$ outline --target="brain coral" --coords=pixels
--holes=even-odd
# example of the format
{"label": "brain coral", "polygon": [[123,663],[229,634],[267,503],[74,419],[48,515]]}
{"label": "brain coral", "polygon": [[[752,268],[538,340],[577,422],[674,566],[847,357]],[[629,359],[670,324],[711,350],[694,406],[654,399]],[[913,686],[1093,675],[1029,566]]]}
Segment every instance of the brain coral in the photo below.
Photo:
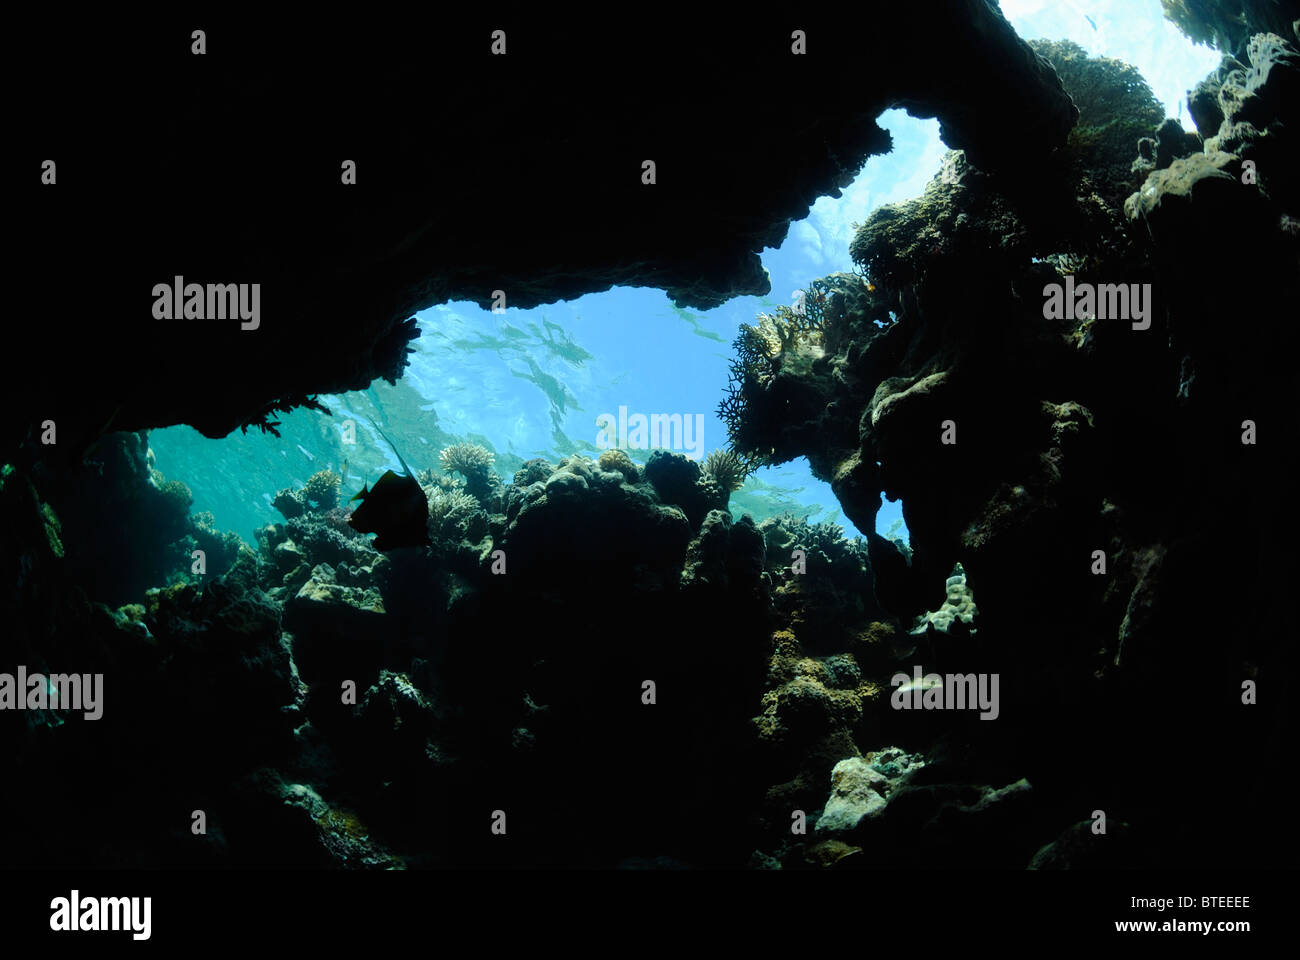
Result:
{"label": "brain coral", "polygon": [[639,469],[624,450],[616,449],[609,449],[601,453],[598,459],[598,463],[601,470],[621,473],[628,482],[635,483],[639,477]]}

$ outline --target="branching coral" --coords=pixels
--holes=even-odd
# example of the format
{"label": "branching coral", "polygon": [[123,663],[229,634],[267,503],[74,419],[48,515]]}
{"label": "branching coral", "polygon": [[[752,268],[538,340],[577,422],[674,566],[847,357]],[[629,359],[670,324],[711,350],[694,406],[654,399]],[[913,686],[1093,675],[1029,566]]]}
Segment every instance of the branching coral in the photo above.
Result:
{"label": "branching coral", "polygon": [[[418,470],[415,475],[418,484],[423,488],[433,487],[447,493],[463,491],[465,487],[465,480],[460,477],[438,474],[431,469]],[[426,494],[430,493],[426,489]]]}
{"label": "branching coral", "polygon": [[320,511],[328,511],[338,505],[341,479],[338,475],[329,470],[322,470],[312,475],[307,482],[303,491],[304,505],[309,509]]}
{"label": "branching coral", "polygon": [[459,443],[443,449],[440,453],[440,464],[446,472],[459,472],[467,478],[485,475],[492,467],[495,456],[483,446],[473,443]]}
{"label": "branching coral", "polygon": [[756,425],[749,422],[749,409],[756,394],[766,388],[791,359],[823,344],[826,328],[826,309],[830,293],[825,280],[816,280],[804,291],[798,309],[780,305],[771,313],[759,314],[754,325],[742,324],[732,346],[736,356],[731,362],[727,391],[716,412],[726,426],[731,450],[743,470],[742,477],[770,461],[770,451],[765,451],[755,437]]}
{"label": "branching coral", "polygon": [[279,412],[289,412],[298,407],[316,410],[328,416],[332,416],[332,412],[314,397],[298,394],[282,397],[266,404],[255,414],[240,425],[241,433],[245,434],[250,426],[259,428],[263,434],[270,433],[279,438],[281,433],[275,428],[281,425],[281,421],[271,419],[273,414]]}
{"label": "branching coral", "polygon": [[[759,313],[754,326],[742,324],[740,328],[741,334],[736,345],[740,360],[748,365],[758,367],[752,371],[759,375],[772,372],[771,365],[782,355],[790,352],[802,343],[820,343],[824,329],[825,309],[828,296],[824,280],[815,280],[804,293],[797,308],[779,304],[772,313]],[[770,369],[763,370],[764,362]]]}
{"label": "branching coral", "polygon": [[472,443],[459,443],[443,449],[440,453],[440,464],[445,471],[461,473],[466,479],[465,491],[481,502],[487,501],[492,495],[494,486],[499,486],[500,482],[493,473],[494,456],[491,451],[478,444]]}
{"label": "branching coral", "polygon": [[435,492],[431,509],[441,518],[455,519],[476,511],[480,509],[476,500],[467,494],[459,492],[449,493],[440,492]]}
{"label": "branching coral", "polygon": [[468,535],[476,519],[482,519],[485,527],[485,518],[479,503],[473,496],[461,491],[446,491],[431,485],[423,488],[429,501],[429,513],[428,528],[431,539],[445,539],[460,540]]}

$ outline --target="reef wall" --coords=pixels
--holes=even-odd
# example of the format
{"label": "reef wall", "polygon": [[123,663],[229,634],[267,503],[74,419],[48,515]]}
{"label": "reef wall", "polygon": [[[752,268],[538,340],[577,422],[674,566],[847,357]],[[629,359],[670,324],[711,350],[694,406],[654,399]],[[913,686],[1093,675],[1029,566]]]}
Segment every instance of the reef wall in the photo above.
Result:
{"label": "reef wall", "polygon": [[[809,292],[818,309],[795,321],[780,314],[741,331],[734,381],[724,407],[737,449],[761,463],[806,456],[860,528],[871,530],[883,496],[902,500],[912,554],[874,533],[868,536],[877,599],[905,621],[942,602],[945,578],[959,561],[978,600],[981,647],[959,644],[946,652],[1000,673],[1009,717],[977,729],[979,747],[1002,760],[1014,755],[1044,804],[1059,795],[1101,795],[1147,822],[1145,857],[1246,857],[1233,840],[1178,853],[1195,815],[1156,814],[1160,786],[1212,748],[1248,755],[1262,783],[1289,713],[1283,702],[1255,712],[1241,710],[1241,684],[1266,674],[1288,690],[1295,652],[1281,637],[1289,559],[1276,519],[1285,509],[1295,329],[1278,314],[1300,294],[1300,234],[1296,225],[1297,39],[1259,33],[1247,45],[1245,64],[1230,60],[1200,87],[1199,138],[1167,123],[1131,66],[1088,56],[1073,44],[1032,43],[1055,67],[1080,110],[1079,124],[1052,160],[1002,176],[977,169],[955,151],[919,199],[874,211],[851,245],[862,274],[828,276]],[[1285,819],[1262,786],[1237,800],[1230,817]],[[1077,756],[1109,743],[1105,772],[1079,769]]]}
{"label": "reef wall", "polygon": [[[1289,634],[1288,458],[1296,333],[1276,307],[1297,302],[1296,35],[1257,33],[1193,93],[1197,137],[1168,124],[1135,70],[1064,43],[1023,43],[982,0],[939,0],[880,10],[873,37],[809,30],[835,53],[805,76],[784,31],[755,63],[790,74],[785,135],[774,144],[757,135],[773,108],[742,92],[747,76],[684,78],[652,106],[604,110],[589,78],[628,50],[570,37],[596,58],[543,59],[512,26],[520,57],[465,99],[434,99],[450,74],[484,76],[483,64],[356,34],[358,70],[327,104],[307,94],[347,68],[325,34],[299,34],[307,68],[268,55],[281,36],[212,33],[214,58],[176,84],[147,83],[132,60],[59,114],[23,113],[19,125],[76,158],[72,134],[106,146],[124,121],[160,144],[148,171],[109,151],[61,166],[59,192],[26,223],[33,290],[67,280],[69,303],[100,311],[63,339],[20,325],[17,355],[58,358],[74,375],[49,378],[34,361],[13,374],[3,462],[0,613],[13,661],[48,672],[69,665],[107,678],[111,708],[94,721],[37,707],[0,716],[11,779],[43,790],[0,794],[11,864],[53,866],[735,866],[801,868],[1255,864],[1292,857],[1296,835],[1275,772],[1286,756],[1296,662]],[[752,464],[806,456],[858,526],[870,530],[883,497],[902,498],[911,545],[794,520],[733,520],[723,458],[700,465],[676,455],[525,462],[506,483],[483,450],[454,448],[414,479],[426,499],[428,546],[380,552],[351,525],[330,473],[274,497],[283,518],[245,547],[190,515],[184,484],[154,474],[141,428],[186,421],[213,437],[401,369],[413,310],[455,296],[525,306],[619,283],[661,285],[679,303],[701,306],[767,287],[756,254],[888,142],[874,118],[895,103],[939,118],[953,153],[919,199],[875,211],[852,243],[858,270],[814,283],[807,314],[778,313],[743,331],[725,409],[737,459]],[[265,284],[260,329],[150,316],[150,288],[172,277]],[[918,664],[927,672],[998,674],[997,718],[892,709],[893,676]],[[259,146],[257,158],[196,151],[182,133],[196,115]],[[61,829],[86,813],[66,771],[128,777],[131,789],[96,794],[96,831]],[[142,208],[165,222],[138,250],[119,249],[115,232]],[[132,122],[100,113],[124,86],[148,107]],[[1114,844],[1088,843],[1088,819],[1109,810]],[[357,159],[358,193],[335,198],[343,159]],[[657,158],[661,194],[639,180],[646,157]],[[510,821],[508,846],[486,829],[498,810]],[[1243,712],[1243,680],[1270,692]],[[1081,309],[1069,290],[1111,290]],[[648,29],[640,44],[688,42]],[[182,44],[170,68],[194,69]]]}

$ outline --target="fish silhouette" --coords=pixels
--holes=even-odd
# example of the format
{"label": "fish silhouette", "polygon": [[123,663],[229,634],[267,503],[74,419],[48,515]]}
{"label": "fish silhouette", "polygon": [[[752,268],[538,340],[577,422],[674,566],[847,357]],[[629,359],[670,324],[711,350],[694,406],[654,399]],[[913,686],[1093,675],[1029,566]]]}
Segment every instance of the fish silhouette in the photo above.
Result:
{"label": "fish silhouette", "polygon": [[349,525],[358,532],[378,534],[372,544],[376,550],[384,551],[404,547],[416,547],[429,544],[427,525],[428,506],[426,497],[394,443],[375,425],[376,429],[394,451],[406,475],[400,475],[391,470],[386,471],[372,487],[365,487],[351,499],[362,501],[348,519]]}

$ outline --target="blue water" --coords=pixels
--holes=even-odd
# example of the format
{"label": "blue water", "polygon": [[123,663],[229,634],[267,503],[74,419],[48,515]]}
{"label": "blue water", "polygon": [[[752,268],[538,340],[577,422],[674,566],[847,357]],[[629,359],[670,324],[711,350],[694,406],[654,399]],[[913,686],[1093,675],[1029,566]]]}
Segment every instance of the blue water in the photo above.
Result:
{"label": "blue water", "polygon": [[[829,272],[854,269],[847,250],[855,227],[877,206],[916,195],[935,172],[945,149],[938,139],[937,122],[917,120],[892,110],[879,121],[895,135],[894,152],[871,160],[841,198],[821,197],[806,220],[793,224],[782,247],[761,254],[773,286],[768,297],[739,297],[709,311],[675,308],[663,292],[652,288],[618,288],[528,310],[509,307],[495,313],[468,302],[443,303],[417,314],[421,333],[404,376],[396,388],[379,381],[366,391],[319,398],[334,415],[299,409],[281,417],[280,439],[252,431],[213,441],[184,426],[155,431],[149,436],[158,470],[188,484],[194,494],[194,511],[211,511],[219,528],[233,530],[252,542],[254,528],[282,519],[269,502],[278,489],[300,486],[315,470],[346,467],[345,496],[397,463],[392,451],[376,436],[366,417],[378,419],[414,469],[437,466],[437,450],[453,439],[474,439],[494,450],[502,478],[509,481],[519,461],[543,455],[554,461],[574,450],[596,455],[601,414],[679,414],[703,425],[693,450],[666,437],[660,445],[696,456],[726,446],[726,430],[714,413],[727,385],[732,342],[740,327]],[[841,525],[848,537],[861,534],[844,516],[827,483],[815,479],[804,459],[758,471],[732,499],[733,512],[762,518],[785,511]],[[878,518],[878,530],[905,537],[900,504],[885,503]],[[356,424],[357,445],[342,443],[341,424],[349,418]],[[649,451],[629,450],[633,459],[643,462]]]}
{"label": "blue water", "polygon": [[[782,245],[761,254],[773,288],[768,298],[740,297],[710,311],[679,310],[658,290],[619,288],[529,310],[509,308],[496,315],[471,303],[445,303],[418,314],[421,333],[405,375],[396,387],[378,381],[365,391],[321,399],[336,416],[300,409],[282,418],[281,439],[252,432],[211,442],[186,426],[154,431],[149,439],[159,468],[168,478],[184,480],[194,492],[194,511],[211,510],[217,525],[252,540],[255,527],[282,519],[269,503],[277,489],[301,486],[315,470],[346,466],[345,497],[398,461],[364,418],[377,418],[415,469],[436,466],[438,448],[459,439],[474,439],[497,452],[499,472],[508,481],[521,460],[543,455],[554,461],[575,450],[595,455],[600,414],[676,414],[703,417],[702,454],[726,445],[725,431],[714,412],[727,384],[730,345],[739,327],[832,271],[853,269],[847,251],[856,227],[875,207],[916,197],[937,171],[946,149],[938,137],[938,122],[918,120],[894,109],[878,119],[893,137],[893,152],[870,159],[841,197],[820,197],[804,220],[793,223]],[[1002,0],[1002,9],[1022,37],[1072,38],[1093,53],[1126,59],[1140,69],[1171,115],[1187,116],[1180,97],[1219,61],[1216,53],[1188,42],[1161,15],[1158,0]],[[861,533],[844,517],[830,490],[802,460],[758,472],[732,498],[733,511],[761,518],[784,511],[841,524],[849,537]],[[906,539],[900,504],[886,502],[877,516],[877,532]],[[342,444],[340,424],[349,417],[357,424],[357,445]],[[648,451],[632,451],[633,459],[643,461]],[[780,140],[779,116],[772,137]]]}

